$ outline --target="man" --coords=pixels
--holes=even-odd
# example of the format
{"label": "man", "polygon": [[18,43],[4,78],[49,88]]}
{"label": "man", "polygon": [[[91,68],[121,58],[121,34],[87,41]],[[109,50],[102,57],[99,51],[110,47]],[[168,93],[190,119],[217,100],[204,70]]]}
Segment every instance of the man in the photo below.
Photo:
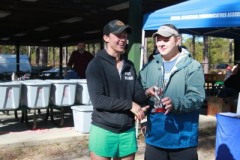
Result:
{"label": "man", "polygon": [[78,45],[78,49],[72,52],[72,53],[69,60],[68,64],[68,68],[73,68],[74,71],[78,73],[79,77],[79,78],[84,79],[86,78],[85,73],[88,63],[92,60],[94,56],[90,53],[84,50],[86,46],[84,42],[79,42]]}
{"label": "man", "polygon": [[160,27],[157,32],[153,34],[159,54],[154,56],[154,59],[144,67],[140,73],[140,79],[147,95],[150,97],[148,101],[151,108],[149,109],[147,122],[146,141],[145,160],[197,160],[198,128],[199,110],[202,105],[205,98],[204,79],[204,74],[200,63],[193,59],[188,52],[184,48],[180,53],[179,48],[181,40],[178,30],[174,25],[167,24]]}
{"label": "man", "polygon": [[86,71],[88,88],[91,100],[94,110],[92,114],[92,124],[89,139],[89,147],[91,160],[111,160],[111,156],[116,160],[134,160],[135,154],[137,150],[137,145],[135,125],[135,119],[144,119],[144,112],[149,107],[144,107],[141,109],[140,103],[145,103],[147,97],[141,85],[137,79],[136,71],[132,62],[124,58],[123,54],[125,53],[128,35],[132,30],[130,26],[126,25],[121,20],[114,20],[106,24],[103,30],[103,39],[105,43],[105,48],[98,52],[93,60],[89,64]]}

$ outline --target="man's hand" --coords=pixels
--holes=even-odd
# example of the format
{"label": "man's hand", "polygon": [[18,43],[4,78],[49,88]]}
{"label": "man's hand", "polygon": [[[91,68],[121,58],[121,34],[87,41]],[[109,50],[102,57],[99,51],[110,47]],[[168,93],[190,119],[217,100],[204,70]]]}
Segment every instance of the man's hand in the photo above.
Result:
{"label": "man's hand", "polygon": [[165,97],[161,99],[163,105],[166,111],[165,110],[165,115],[169,113],[173,108],[173,105],[171,100],[170,97]]}
{"label": "man's hand", "polygon": [[[145,93],[148,97],[151,96],[155,96],[156,92],[155,94],[156,90],[155,89],[156,87],[157,86],[153,86],[151,87],[146,90],[145,89]],[[162,94],[162,90],[160,89],[159,88],[157,95],[160,96]]]}

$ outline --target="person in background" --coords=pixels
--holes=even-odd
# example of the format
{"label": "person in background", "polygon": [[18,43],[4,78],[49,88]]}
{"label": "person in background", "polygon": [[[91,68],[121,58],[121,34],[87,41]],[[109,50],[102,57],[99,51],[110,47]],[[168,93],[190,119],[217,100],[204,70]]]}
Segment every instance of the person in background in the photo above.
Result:
{"label": "person in background", "polygon": [[154,49],[152,53],[153,54],[150,54],[148,58],[148,62],[149,62],[155,58],[152,56],[159,54],[159,53],[156,47],[154,47]]}
{"label": "person in background", "polygon": [[227,66],[226,69],[226,73],[224,78],[224,82],[232,73],[232,69],[231,66]]}
{"label": "person in background", "polygon": [[240,71],[239,67],[240,68],[238,64],[234,66],[232,70],[232,74],[225,79],[224,82],[224,86],[222,90],[220,92],[218,96],[218,97],[222,98],[226,98],[230,97],[234,99],[237,99],[238,97],[238,95],[240,91]]}
{"label": "person in background", "polygon": [[181,53],[179,47],[181,40],[178,30],[174,25],[166,24],[160,27],[157,32],[153,34],[159,54],[154,56],[154,59],[143,68],[140,72],[140,79],[145,92],[149,97],[148,102],[150,106],[147,115],[147,127],[145,141],[146,141],[145,160],[198,160],[197,152],[199,116],[199,111],[205,99],[204,78],[203,70],[200,63],[192,58],[188,51],[181,48],[182,52]]}
{"label": "person in background", "polygon": [[[72,69],[76,72],[78,73],[79,78],[84,79],[86,78],[85,72],[88,64],[94,57],[93,55],[85,50],[86,44],[83,42],[79,42],[77,46],[78,46],[78,49],[74,51],[73,51],[71,55],[68,63],[67,66],[68,69]],[[74,77],[76,77],[75,74]]]}
{"label": "person in background", "polygon": [[98,52],[93,60],[89,64],[86,71],[87,83],[91,101],[93,105],[92,122],[89,138],[89,147],[91,160],[110,160],[111,158],[122,160],[134,160],[135,154],[137,150],[137,145],[135,125],[135,119],[142,120],[145,116],[144,112],[149,106],[143,107],[139,105],[145,103],[147,98],[143,89],[140,83],[137,79],[136,71],[132,62],[126,59],[123,55],[126,51],[127,37],[132,31],[131,27],[118,20],[113,20],[105,25],[103,31],[103,39],[105,43],[105,48]]}

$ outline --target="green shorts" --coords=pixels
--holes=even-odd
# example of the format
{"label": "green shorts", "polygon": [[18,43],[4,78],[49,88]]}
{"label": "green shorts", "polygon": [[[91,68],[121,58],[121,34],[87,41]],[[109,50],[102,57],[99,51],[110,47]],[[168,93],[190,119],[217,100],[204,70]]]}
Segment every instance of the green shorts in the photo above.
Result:
{"label": "green shorts", "polygon": [[96,126],[92,125],[90,130],[89,141],[89,150],[99,156],[104,157],[123,157],[131,154],[136,152],[138,148],[137,145],[136,132],[134,127],[122,133],[114,133]]}

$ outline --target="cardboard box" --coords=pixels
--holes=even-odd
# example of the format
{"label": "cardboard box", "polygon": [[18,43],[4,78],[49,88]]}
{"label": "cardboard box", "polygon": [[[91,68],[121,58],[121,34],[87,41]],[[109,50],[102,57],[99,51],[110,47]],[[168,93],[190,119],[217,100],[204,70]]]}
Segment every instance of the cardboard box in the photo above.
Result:
{"label": "cardboard box", "polygon": [[225,99],[213,96],[209,96],[207,99],[207,115],[211,115],[214,116],[218,113],[223,112],[234,112],[234,108],[236,108],[235,104],[230,101],[226,101]]}

